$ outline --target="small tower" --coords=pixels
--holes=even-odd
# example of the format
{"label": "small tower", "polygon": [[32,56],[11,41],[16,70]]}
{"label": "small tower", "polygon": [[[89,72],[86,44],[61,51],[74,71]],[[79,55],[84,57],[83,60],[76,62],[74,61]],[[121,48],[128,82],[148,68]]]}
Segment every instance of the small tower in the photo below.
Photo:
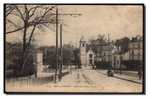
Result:
{"label": "small tower", "polygon": [[87,62],[86,61],[86,48],[87,44],[86,46],[86,40],[85,42],[83,35],[80,40],[80,57],[81,65],[85,66]]}

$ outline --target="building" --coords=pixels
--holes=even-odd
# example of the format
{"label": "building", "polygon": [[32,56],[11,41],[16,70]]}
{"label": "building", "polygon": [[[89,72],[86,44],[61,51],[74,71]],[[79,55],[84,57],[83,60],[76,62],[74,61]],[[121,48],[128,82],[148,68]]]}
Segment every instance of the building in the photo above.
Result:
{"label": "building", "polygon": [[80,57],[81,65],[84,66],[93,66],[94,65],[94,61],[95,55],[93,51],[91,50],[93,49],[87,49],[87,43],[84,39],[84,38],[83,36],[80,40],[80,48],[79,46],[80,52]]}
{"label": "building", "polygon": [[115,46],[113,49],[112,58],[112,65],[114,69],[121,69],[119,68],[123,69],[136,70],[140,67],[141,69],[143,58],[143,44],[142,37],[138,36],[133,38],[132,38],[129,43],[128,46],[128,50],[126,51],[124,51],[120,48]]}
{"label": "building", "polygon": [[114,46],[113,45],[112,56],[112,66],[114,70],[119,69],[121,64],[121,60],[120,47]]}
{"label": "building", "polygon": [[92,45],[91,47],[91,44],[87,42],[84,38],[83,36],[80,40],[80,48],[79,46],[80,52],[80,57],[81,65],[88,66],[95,65],[95,61],[96,62],[111,63],[112,59],[112,46],[110,42],[108,43],[109,42],[104,42],[94,41],[94,47],[95,45],[94,49]]}
{"label": "building", "polygon": [[142,61],[143,59],[143,41],[142,37],[138,36],[134,38],[133,37],[129,44],[129,57],[130,55],[129,59],[132,60]]}
{"label": "building", "polygon": [[[142,65],[143,57],[143,42],[142,37],[138,36],[131,39],[128,39],[128,42],[126,43],[127,39],[120,39],[125,41],[123,41],[118,45],[113,44],[113,42],[109,42],[109,38],[108,41],[103,41],[95,40],[91,43],[93,44],[87,42],[83,37],[80,40],[80,57],[81,65],[86,65],[84,66],[91,65],[96,65],[97,68],[105,68],[112,67],[116,69],[133,69],[137,70],[137,65]],[[126,44],[125,46],[121,45],[123,44]]]}
{"label": "building", "polygon": [[112,51],[112,67],[116,73],[117,72],[118,72],[119,69],[120,74],[122,69],[126,69],[127,68],[123,63],[123,61],[128,61],[129,59],[129,51],[124,52],[124,51],[121,50],[120,46],[115,46],[114,44],[114,47]]}
{"label": "building", "polygon": [[94,65],[94,61],[95,55],[94,53],[91,49],[87,51],[87,60],[86,58],[87,62],[87,65]]}
{"label": "building", "polygon": [[102,55],[101,58],[102,56],[102,61],[107,62],[109,62],[109,64],[112,60],[112,46],[110,42],[106,43],[101,46],[102,48]]}

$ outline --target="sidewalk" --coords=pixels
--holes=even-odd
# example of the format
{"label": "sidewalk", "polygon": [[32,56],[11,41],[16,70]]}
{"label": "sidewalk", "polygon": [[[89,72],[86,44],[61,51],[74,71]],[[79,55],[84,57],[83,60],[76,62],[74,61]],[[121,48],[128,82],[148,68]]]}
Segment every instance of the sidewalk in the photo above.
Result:
{"label": "sidewalk", "polygon": [[[140,77],[136,76],[137,73],[133,71],[127,71],[125,72],[126,73],[122,72],[122,74],[118,74],[120,73],[116,74],[115,72],[113,77],[115,78],[124,80],[136,83],[142,84],[142,78],[140,81],[139,78]],[[101,74],[107,75],[107,70],[95,70],[99,73],[103,73]],[[127,72],[129,72],[129,74],[132,74],[132,75],[128,75],[128,73]]]}

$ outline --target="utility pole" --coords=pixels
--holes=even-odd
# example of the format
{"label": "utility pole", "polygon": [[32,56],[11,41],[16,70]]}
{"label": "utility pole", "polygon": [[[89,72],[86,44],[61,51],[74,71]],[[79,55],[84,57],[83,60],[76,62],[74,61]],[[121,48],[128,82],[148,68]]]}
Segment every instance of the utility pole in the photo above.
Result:
{"label": "utility pole", "polygon": [[56,7],[56,65],[55,78],[55,84],[57,82],[57,78],[58,74],[57,75],[58,67],[58,7]]}
{"label": "utility pole", "polygon": [[59,30],[58,32],[59,28],[59,23],[58,18],[60,15],[63,16],[69,16],[67,15],[72,16],[79,16],[82,14],[72,13],[59,13],[58,8],[58,6],[56,6],[56,14],[50,14],[52,15],[56,15],[56,64],[55,77],[54,76],[55,84],[60,76],[60,80],[61,80],[62,72],[63,60],[63,56],[62,41],[62,24],[60,24],[60,55],[61,59],[60,57],[61,63],[59,67],[58,64],[59,66],[58,61],[59,56],[58,49],[58,38]]}
{"label": "utility pole", "polygon": [[63,63],[63,54],[62,41],[62,24],[60,24],[60,55],[61,59],[60,60],[60,64],[59,75],[59,79],[60,81],[62,77],[62,73]]}

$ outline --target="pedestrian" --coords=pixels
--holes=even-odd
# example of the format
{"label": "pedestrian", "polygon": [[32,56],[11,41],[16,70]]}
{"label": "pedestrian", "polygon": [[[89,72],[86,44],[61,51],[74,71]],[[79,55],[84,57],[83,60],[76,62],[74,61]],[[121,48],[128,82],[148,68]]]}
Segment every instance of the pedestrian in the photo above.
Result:
{"label": "pedestrian", "polygon": [[138,72],[139,80],[141,80],[142,76],[142,70],[140,68]]}

